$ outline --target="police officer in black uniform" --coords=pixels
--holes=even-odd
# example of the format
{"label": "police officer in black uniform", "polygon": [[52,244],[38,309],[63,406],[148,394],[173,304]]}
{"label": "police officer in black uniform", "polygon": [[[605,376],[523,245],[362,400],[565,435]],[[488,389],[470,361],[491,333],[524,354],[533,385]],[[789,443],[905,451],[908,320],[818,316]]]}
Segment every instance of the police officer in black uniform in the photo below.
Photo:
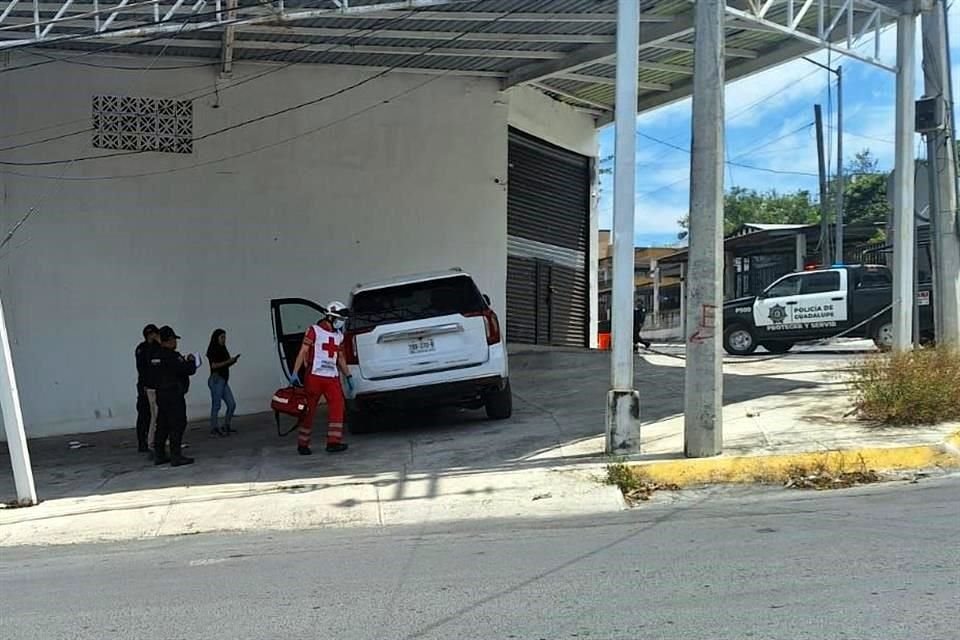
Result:
{"label": "police officer in black uniform", "polygon": [[155,324],[148,324],[142,331],[144,341],[136,346],[135,353],[135,359],[138,376],[137,385],[137,421],[136,426],[138,445],[138,451],[142,453],[149,452],[148,434],[152,418],[150,401],[146,389],[155,389],[154,385],[150,383],[151,371],[150,362],[154,353],[159,347],[159,330]]}
{"label": "police officer in black uniform", "polygon": [[[195,460],[182,455],[181,446],[187,423],[185,395],[189,388],[189,377],[197,371],[197,364],[192,354],[185,358],[176,351],[179,337],[171,327],[165,326],[159,330],[160,347],[155,353],[151,361],[151,366],[154,373],[157,393],[158,415],[157,431],[154,446],[155,455],[154,464],[159,465],[169,462],[173,466],[192,464]],[[169,437],[170,444],[170,456],[166,456],[166,442]]]}
{"label": "police officer in black uniform", "polygon": [[634,349],[637,350],[641,344],[649,350],[651,342],[641,336],[641,331],[645,321],[647,311],[642,302],[636,302],[633,317],[633,335]]}

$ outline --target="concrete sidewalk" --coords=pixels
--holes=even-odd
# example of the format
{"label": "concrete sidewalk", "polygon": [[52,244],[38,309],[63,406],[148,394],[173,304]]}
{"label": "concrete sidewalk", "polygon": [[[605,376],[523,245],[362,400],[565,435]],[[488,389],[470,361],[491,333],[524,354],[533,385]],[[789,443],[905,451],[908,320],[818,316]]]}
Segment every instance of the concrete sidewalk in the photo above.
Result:
{"label": "concrete sidewalk", "polygon": [[[467,518],[562,515],[609,512],[625,508],[618,490],[598,483],[608,460],[602,456],[605,394],[609,375],[609,354],[595,352],[527,349],[515,351],[511,361],[516,410],[512,421],[485,422],[482,412],[450,411],[399,417],[381,433],[350,437],[351,449],[343,455],[296,456],[294,437],[278,438],[271,413],[237,419],[238,436],[210,439],[203,424],[193,425],[187,438],[198,464],[182,468],[155,467],[137,453],[133,430],[41,439],[30,442],[42,504],[28,509],[0,509],[0,545],[73,543],[228,530],[264,530],[335,526],[434,523]],[[725,366],[725,457],[938,444],[960,425],[902,429],[875,428],[852,420],[840,370],[870,347],[854,342],[837,349],[803,351],[782,357],[730,358]],[[644,423],[642,462],[682,461],[683,350],[661,346],[662,353],[638,357],[637,370]],[[0,476],[0,499],[13,498],[12,477]],[[69,449],[70,441],[79,441],[84,448]]]}

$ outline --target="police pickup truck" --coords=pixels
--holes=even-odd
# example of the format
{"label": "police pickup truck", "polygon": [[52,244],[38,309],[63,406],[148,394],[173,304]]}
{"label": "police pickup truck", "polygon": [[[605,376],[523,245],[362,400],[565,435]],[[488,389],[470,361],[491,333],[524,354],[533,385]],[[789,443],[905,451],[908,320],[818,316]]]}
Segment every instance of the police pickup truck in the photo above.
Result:
{"label": "police pickup truck", "polygon": [[[773,283],[759,295],[727,301],[724,305],[724,325],[723,345],[726,352],[733,355],[749,355],[760,345],[772,353],[786,353],[797,343],[840,336],[872,339],[879,348],[886,349],[892,344],[892,275],[888,267],[873,265],[847,265],[788,274]],[[920,336],[924,338],[932,337],[933,322],[930,301],[930,287],[921,285],[918,292]]]}

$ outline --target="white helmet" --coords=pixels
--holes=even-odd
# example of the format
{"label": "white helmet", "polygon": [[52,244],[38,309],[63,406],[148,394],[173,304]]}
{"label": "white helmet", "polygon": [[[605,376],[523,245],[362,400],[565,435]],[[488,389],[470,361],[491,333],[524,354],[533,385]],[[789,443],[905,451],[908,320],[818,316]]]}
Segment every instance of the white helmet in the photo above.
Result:
{"label": "white helmet", "polygon": [[347,309],[346,305],[338,301],[331,301],[326,306],[326,316],[333,319],[345,319],[347,316]]}

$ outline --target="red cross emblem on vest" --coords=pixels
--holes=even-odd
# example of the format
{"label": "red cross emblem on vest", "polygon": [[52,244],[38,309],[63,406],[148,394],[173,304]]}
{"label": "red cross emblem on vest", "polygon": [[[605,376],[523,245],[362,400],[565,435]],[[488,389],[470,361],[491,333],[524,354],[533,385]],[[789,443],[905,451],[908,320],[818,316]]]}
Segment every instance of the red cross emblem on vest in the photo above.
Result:
{"label": "red cross emblem on vest", "polygon": [[329,337],[327,342],[321,345],[321,349],[326,352],[328,357],[332,358],[340,351],[339,345],[337,345],[333,337]]}

